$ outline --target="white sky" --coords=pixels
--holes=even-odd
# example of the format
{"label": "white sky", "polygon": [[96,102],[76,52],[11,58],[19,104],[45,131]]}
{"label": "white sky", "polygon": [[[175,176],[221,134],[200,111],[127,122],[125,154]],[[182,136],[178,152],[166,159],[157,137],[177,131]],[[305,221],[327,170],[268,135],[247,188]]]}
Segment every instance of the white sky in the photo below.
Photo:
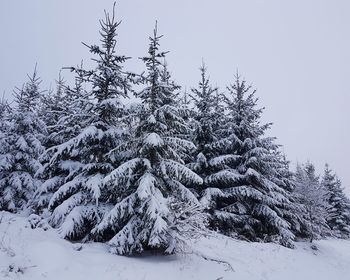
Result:
{"label": "white sky", "polygon": [[[143,70],[142,63],[136,59],[147,52],[147,41],[157,18],[160,33],[164,34],[161,44],[162,48],[170,51],[168,58],[169,67],[178,82],[188,88],[196,85],[199,78],[198,65],[205,59],[213,83],[223,88],[230,82],[237,68],[257,88],[261,106],[266,106],[264,120],[275,123],[270,134],[277,136],[290,160],[303,162],[309,159],[315,163],[319,171],[323,171],[323,166],[326,161],[336,170],[350,194],[349,152],[350,134],[350,114],[348,108],[350,101],[349,85],[350,81],[350,0],[295,0],[291,1],[269,0],[176,0],[119,0],[117,4],[118,17],[123,21],[119,31],[119,49],[121,54],[133,56],[127,67],[135,71]],[[103,15],[103,10],[112,8],[113,0],[30,0],[9,0],[0,2],[0,88],[9,98],[13,88],[25,81],[26,73],[31,73],[36,62],[46,87],[57,77],[60,67],[76,65],[83,59],[87,62],[91,56],[81,42],[98,43],[98,21]]]}

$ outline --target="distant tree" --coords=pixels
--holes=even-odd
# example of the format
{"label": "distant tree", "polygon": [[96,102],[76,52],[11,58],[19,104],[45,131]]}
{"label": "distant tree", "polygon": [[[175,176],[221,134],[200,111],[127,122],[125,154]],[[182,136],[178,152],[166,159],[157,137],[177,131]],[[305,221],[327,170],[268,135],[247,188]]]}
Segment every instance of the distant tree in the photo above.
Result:
{"label": "distant tree", "polygon": [[5,152],[5,146],[7,142],[8,139],[6,139],[6,132],[8,131],[9,127],[9,119],[10,119],[9,115],[11,114],[12,110],[12,109],[7,101],[4,96],[0,99],[0,146],[2,149],[0,148],[0,149],[4,154]]}
{"label": "distant tree", "polygon": [[285,155],[279,149],[274,152],[274,154],[278,163],[275,168],[275,176],[272,176],[271,179],[274,183],[281,187],[288,193],[288,197],[291,203],[288,206],[283,212],[283,216],[285,220],[289,222],[291,226],[291,230],[296,237],[302,235],[302,231],[306,228],[308,223],[305,217],[305,208],[303,204],[294,196],[294,190],[296,186],[295,177],[293,171],[290,170],[290,163],[287,159]]}
{"label": "distant tree", "polygon": [[333,235],[340,238],[350,238],[350,206],[349,202],[344,193],[341,184],[341,182],[328,166],[328,164],[326,164],[321,184],[323,188],[326,193],[327,207],[327,223],[331,230]]}
{"label": "distant tree", "polygon": [[45,125],[38,116],[37,112],[40,95],[40,85],[41,81],[35,68],[33,76],[28,76],[29,79],[21,88],[17,88],[14,92],[14,97],[16,102],[15,107],[11,113],[5,115],[4,120],[1,121],[6,127],[2,132],[0,143],[0,210],[15,212],[23,210],[37,188],[41,182],[35,178],[35,173],[42,167],[38,159],[44,150],[42,142],[46,133]]}
{"label": "distant tree", "polygon": [[5,98],[4,95],[0,100],[0,120],[6,119],[4,118],[11,112],[11,108],[9,103],[8,102]]}
{"label": "distant tree", "polygon": [[141,58],[146,65],[147,71],[144,81],[145,86],[137,95],[141,100],[142,106],[138,112],[138,119],[133,136],[127,143],[123,143],[110,153],[125,154],[125,161],[104,179],[104,184],[112,190],[109,201],[114,206],[93,231],[97,240],[108,240],[113,253],[124,255],[139,253],[145,250],[157,250],[167,253],[171,253],[181,250],[189,237],[194,237],[203,227],[203,215],[198,201],[188,188],[193,184],[198,184],[202,182],[201,178],[185,166],[183,159],[186,155],[188,149],[194,149],[194,144],[180,137],[186,133],[187,128],[176,107],[174,101],[175,91],[179,88],[172,81],[168,72],[164,75],[164,65],[159,61],[165,57],[165,52],[159,52],[159,38],[156,27],[150,41],[148,56]]}
{"label": "distant tree", "polygon": [[304,236],[309,238],[311,243],[314,239],[318,239],[325,236],[329,233],[329,228],[326,221],[327,215],[327,210],[326,193],[324,189],[321,185],[319,181],[319,176],[316,175],[315,168],[313,164],[308,161],[304,166],[298,165],[297,169],[295,174],[296,184],[294,191],[295,196],[298,201],[304,206],[305,220],[307,221],[306,226],[302,231],[302,233]]}

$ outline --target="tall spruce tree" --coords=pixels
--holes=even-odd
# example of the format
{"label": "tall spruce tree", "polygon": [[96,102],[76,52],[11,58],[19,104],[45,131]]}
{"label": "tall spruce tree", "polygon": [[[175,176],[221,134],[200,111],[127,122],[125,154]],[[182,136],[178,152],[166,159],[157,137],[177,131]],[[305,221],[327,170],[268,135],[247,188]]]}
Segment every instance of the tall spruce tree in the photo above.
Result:
{"label": "tall spruce tree", "polygon": [[[50,199],[48,207],[51,213],[50,222],[54,227],[58,227],[62,236],[69,239],[83,239],[87,238],[91,230],[99,221],[105,210],[103,202],[107,199],[105,190],[101,189],[103,178],[119,164],[117,156],[110,157],[109,152],[116,147],[124,140],[125,132],[121,119],[124,114],[124,107],[120,99],[125,97],[130,87],[129,75],[123,71],[123,63],[127,60],[127,56],[117,55],[116,50],[117,29],[120,23],[115,19],[115,8],[112,14],[105,12],[105,19],[100,21],[101,29],[101,46],[91,45],[86,45],[92,54],[96,56],[93,60],[96,64],[96,68],[89,70],[78,68],[71,68],[83,81],[91,87],[91,106],[85,107],[83,112],[77,112],[78,116],[82,114],[85,115],[85,121],[78,117],[78,125],[81,129],[77,135],[50,150],[51,157],[45,168],[49,170],[48,187],[54,192]],[[50,174],[50,170],[61,172],[58,174]],[[64,172],[65,177],[62,176],[62,168]],[[52,178],[56,178],[54,182]]]}
{"label": "tall spruce tree", "polygon": [[257,108],[257,99],[254,92],[237,74],[234,82],[228,89],[228,95],[226,99],[227,113],[224,127],[220,129],[220,143],[224,143],[225,151],[222,155],[212,159],[213,164],[217,169],[204,179],[207,188],[202,199],[203,203],[208,206],[212,213],[212,227],[216,228],[226,234],[237,236],[254,240],[275,241],[287,246],[292,246],[291,242],[294,237],[290,224],[286,219],[291,203],[286,185],[281,184],[282,180],[280,171],[283,165],[276,153],[279,147],[275,142],[275,138],[264,136],[271,124],[260,124],[263,108]]}
{"label": "tall spruce tree", "polygon": [[196,108],[197,113],[195,118],[197,122],[195,131],[194,136],[194,140],[197,146],[197,152],[203,154],[198,157],[206,156],[205,155],[207,152],[206,148],[207,144],[212,142],[216,140],[213,130],[213,123],[214,123],[216,114],[215,113],[214,108],[216,93],[217,88],[212,87],[209,78],[207,74],[207,69],[203,61],[200,69],[201,79],[199,82],[198,88],[191,88],[192,94],[191,96],[194,102],[195,110]]}
{"label": "tall spruce tree", "polygon": [[341,186],[341,182],[328,166],[328,164],[326,164],[321,184],[323,188],[326,193],[327,207],[327,223],[331,230],[333,235],[340,238],[350,238],[350,207],[349,202],[346,197]]}
{"label": "tall spruce tree", "polygon": [[196,146],[196,150],[194,156],[194,161],[189,165],[191,169],[201,176],[204,181],[204,186],[197,186],[196,190],[199,196],[202,190],[206,188],[205,182],[205,178],[213,172],[212,167],[213,162],[210,160],[217,154],[213,150],[213,144],[217,142],[218,138],[215,132],[215,124],[216,120],[219,116],[216,114],[215,109],[216,94],[217,88],[212,87],[207,72],[207,71],[204,61],[199,69],[201,77],[197,88],[191,88],[192,94],[190,95],[194,104],[194,131],[192,135],[192,139]]}
{"label": "tall spruce tree", "polygon": [[148,56],[142,58],[148,71],[144,79],[145,87],[137,95],[142,102],[133,136],[128,142],[121,145],[112,152],[125,155],[125,161],[109,175],[104,179],[104,185],[111,189],[109,202],[114,206],[93,231],[97,240],[109,240],[112,252],[123,255],[127,255],[151,249],[171,253],[180,249],[188,237],[196,234],[203,224],[198,201],[188,188],[193,184],[198,184],[202,182],[201,178],[185,166],[183,158],[189,150],[194,148],[194,144],[180,137],[188,130],[174,102],[177,86],[173,83],[168,72],[164,73],[164,66],[161,62],[166,53],[159,51],[159,38],[156,27],[150,41]]}
{"label": "tall spruce tree", "polygon": [[17,104],[11,114],[6,114],[2,123],[6,128],[2,131],[0,151],[0,210],[5,210],[13,212],[17,212],[23,210],[37,188],[40,184],[39,180],[35,178],[35,174],[41,166],[38,159],[44,150],[42,142],[46,133],[45,126],[37,114],[38,105],[41,92],[40,87],[41,79],[37,75],[36,67],[32,76],[28,76],[29,80],[20,88],[17,88],[14,92],[14,97]]}

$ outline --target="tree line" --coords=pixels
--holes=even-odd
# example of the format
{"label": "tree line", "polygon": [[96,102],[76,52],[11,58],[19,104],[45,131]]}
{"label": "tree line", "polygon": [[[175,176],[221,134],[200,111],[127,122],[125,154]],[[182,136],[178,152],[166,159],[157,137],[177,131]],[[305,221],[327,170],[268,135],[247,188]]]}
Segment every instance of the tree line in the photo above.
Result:
{"label": "tree line", "polygon": [[[100,45],[85,45],[93,56],[94,68],[86,69],[83,64],[69,68],[75,75],[74,85],[68,85],[60,74],[55,90],[43,91],[37,69],[22,86],[14,90],[14,104],[9,104],[4,98],[0,103],[0,210],[38,215],[36,218],[45,220],[65,238],[71,240],[108,242],[113,253],[127,255],[153,250],[166,253],[182,252],[191,239],[200,237],[210,229],[238,239],[262,242],[274,242],[293,248],[293,241],[300,239],[316,239],[328,237],[350,238],[350,203],[336,174],[327,165],[321,178],[312,163],[299,164],[293,172],[276,138],[265,135],[272,123],[261,123],[263,108],[259,107],[255,90],[237,73],[229,86],[222,90],[212,85],[204,62],[199,70],[199,84],[186,93],[172,78],[165,59],[168,52],[160,51],[160,37],[156,26],[149,40],[148,52],[141,59],[145,70],[142,74],[126,71],[123,64],[130,58],[117,52],[117,33],[119,25],[113,9],[112,14],[105,12],[105,18],[100,21]],[[137,98],[138,102],[127,104],[124,99]]]}

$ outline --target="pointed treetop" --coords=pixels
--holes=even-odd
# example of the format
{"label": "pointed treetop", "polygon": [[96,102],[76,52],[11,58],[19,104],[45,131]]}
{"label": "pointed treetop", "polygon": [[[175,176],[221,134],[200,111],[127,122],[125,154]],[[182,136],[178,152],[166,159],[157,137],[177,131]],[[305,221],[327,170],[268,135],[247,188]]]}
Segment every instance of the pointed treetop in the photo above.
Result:
{"label": "pointed treetop", "polygon": [[160,47],[159,40],[164,36],[162,35],[158,35],[158,24],[156,20],[155,26],[153,32],[153,38],[151,35],[149,38],[150,44],[149,42],[149,47],[148,52],[149,56],[145,57],[141,57],[140,59],[145,62],[147,67],[149,71],[154,71],[155,67],[156,67],[163,64],[162,63],[159,58],[165,58],[166,54],[169,52],[167,51],[159,52],[159,45]]}
{"label": "pointed treetop", "polygon": [[15,100],[17,104],[17,109],[20,111],[34,111],[38,108],[37,107],[41,94],[45,91],[40,91],[40,85],[42,81],[38,76],[37,73],[37,64],[36,64],[32,75],[31,77],[28,73],[27,76],[29,80],[23,84],[21,88],[16,87],[13,93]]}
{"label": "pointed treetop", "polygon": [[190,95],[193,100],[195,105],[199,111],[202,116],[202,117],[207,118],[211,116],[214,110],[215,98],[216,90],[219,88],[215,87],[212,87],[209,76],[207,74],[207,68],[204,62],[204,60],[202,60],[202,64],[199,69],[201,75],[201,79],[198,84],[198,88],[191,88],[191,92],[194,94]]}
{"label": "pointed treetop", "polygon": [[5,92],[4,90],[3,95],[0,100],[0,119],[6,115],[7,113],[11,111],[11,109],[10,104],[9,104],[7,99],[5,97]]}

